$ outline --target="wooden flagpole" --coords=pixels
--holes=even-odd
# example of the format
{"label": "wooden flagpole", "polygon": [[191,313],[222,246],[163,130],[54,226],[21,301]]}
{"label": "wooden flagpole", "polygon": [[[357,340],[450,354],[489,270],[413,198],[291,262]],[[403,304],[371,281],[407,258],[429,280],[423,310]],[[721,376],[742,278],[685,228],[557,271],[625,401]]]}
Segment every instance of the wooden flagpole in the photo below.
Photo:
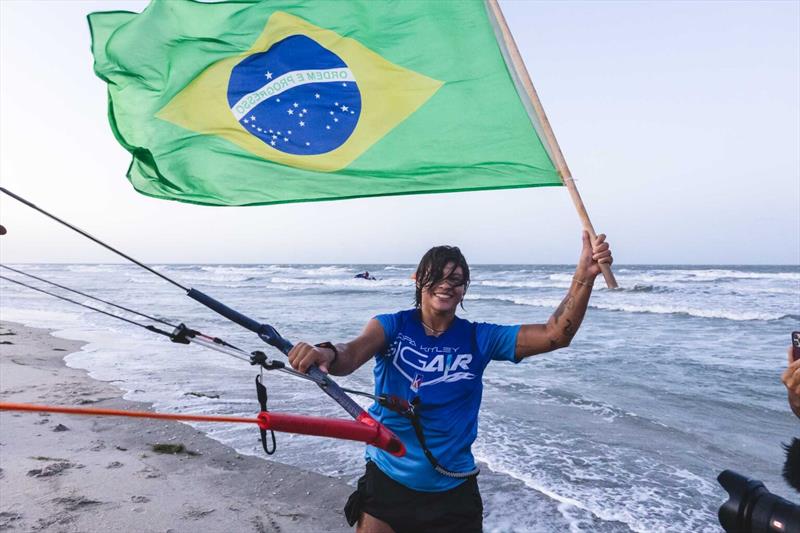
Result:
{"label": "wooden flagpole", "polygon": [[[516,73],[532,105],[541,126],[551,156],[555,159],[554,163],[563,183],[568,191],[584,228],[594,240],[597,236],[563,155],[532,82],[529,74],[502,12],[497,0],[486,0],[489,8],[496,21]],[[601,264],[601,270],[608,288],[617,288],[618,285],[609,265]]]}

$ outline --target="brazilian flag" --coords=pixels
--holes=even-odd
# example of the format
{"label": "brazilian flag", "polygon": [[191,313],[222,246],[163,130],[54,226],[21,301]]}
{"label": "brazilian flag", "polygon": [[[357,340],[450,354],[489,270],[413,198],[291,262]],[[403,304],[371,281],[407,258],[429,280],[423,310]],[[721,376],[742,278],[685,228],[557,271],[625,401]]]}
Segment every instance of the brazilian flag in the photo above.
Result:
{"label": "brazilian flag", "polygon": [[148,196],[206,205],[255,205],[376,196],[559,185],[563,184],[529,114],[527,97],[517,89],[512,68],[506,63],[496,24],[483,0],[273,0],[206,3],[187,0],[155,0],[141,13],[115,11],[89,14],[96,74],[108,84],[110,123],[118,141],[134,156],[127,175],[136,190]]}

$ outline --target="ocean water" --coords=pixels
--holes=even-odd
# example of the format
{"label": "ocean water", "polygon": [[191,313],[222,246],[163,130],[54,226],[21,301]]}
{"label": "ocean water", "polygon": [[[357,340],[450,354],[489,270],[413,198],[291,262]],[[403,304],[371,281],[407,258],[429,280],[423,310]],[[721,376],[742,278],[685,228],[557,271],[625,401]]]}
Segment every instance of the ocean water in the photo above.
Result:
{"label": "ocean water", "polygon": [[[614,266],[622,290],[608,291],[599,278],[585,321],[570,348],[529,359],[520,364],[494,363],[487,368],[479,436],[473,448],[483,467],[479,480],[485,504],[486,531],[719,531],[715,512],[727,496],[714,478],[726,467],[763,481],[771,491],[798,502],[800,498],[779,477],[783,461],[782,443],[799,434],[800,422],[790,413],[781,379],[791,330],[800,330],[800,268],[792,266],[639,266]],[[250,415],[258,409],[253,388],[254,368],[241,361],[195,346],[177,345],[141,329],[4,281],[0,283],[0,319],[58,329],[61,336],[90,341],[81,352],[68,356],[68,365],[87,369],[95,378],[117,382],[129,399],[153,402],[159,411]],[[411,265],[157,265],[159,271],[274,326],[291,341],[344,341],[356,336],[372,315],[412,307]],[[35,265],[12,266],[152,315],[178,321],[249,350],[265,349],[257,337],[207,310],[152,274],[130,265]],[[476,265],[462,318],[508,324],[545,322],[562,298],[570,282],[572,267],[548,265]],[[278,452],[272,459],[353,482],[363,471],[363,447],[356,443],[278,433]],[[280,373],[266,373],[271,410],[347,418],[346,414],[312,384]],[[262,455],[255,428],[205,424],[199,428],[243,453]],[[350,376],[336,380],[344,386],[372,391],[370,364]],[[368,269],[378,280],[353,279],[353,274]],[[41,285],[3,269],[2,275]],[[197,397],[190,392],[220,397]],[[271,357],[283,356],[270,348]]]}

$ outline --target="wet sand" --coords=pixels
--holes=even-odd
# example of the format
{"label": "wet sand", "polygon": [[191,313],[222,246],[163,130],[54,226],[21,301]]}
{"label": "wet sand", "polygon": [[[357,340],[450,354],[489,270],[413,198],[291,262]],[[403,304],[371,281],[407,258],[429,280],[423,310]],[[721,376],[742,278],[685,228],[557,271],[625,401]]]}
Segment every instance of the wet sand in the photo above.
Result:
{"label": "wet sand", "polygon": [[[256,457],[244,456],[182,423],[152,420],[1,411],[0,416],[0,531],[98,532],[103,531],[172,532],[292,532],[349,531],[341,509],[352,489],[339,479],[315,474]],[[49,331],[3,321],[0,325],[0,401],[150,411],[150,405],[121,399],[122,391],[110,383],[93,380],[85,371],[66,367],[63,356],[81,349],[82,343],[53,337]],[[177,453],[155,453],[153,444],[183,445],[184,451]]]}

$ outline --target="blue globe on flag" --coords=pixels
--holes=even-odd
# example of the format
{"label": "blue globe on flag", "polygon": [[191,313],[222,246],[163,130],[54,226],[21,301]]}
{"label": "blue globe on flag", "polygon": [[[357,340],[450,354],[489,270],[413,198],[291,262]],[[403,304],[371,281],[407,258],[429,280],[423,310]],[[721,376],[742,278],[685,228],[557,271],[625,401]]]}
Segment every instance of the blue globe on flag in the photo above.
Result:
{"label": "blue globe on flag", "polygon": [[239,62],[231,71],[227,94],[228,104],[233,114],[244,129],[269,146],[284,153],[296,155],[315,155],[330,152],[345,143],[357,125],[361,110],[361,94],[352,72],[340,57],[304,35],[293,35],[274,44],[267,51],[253,54]]}

